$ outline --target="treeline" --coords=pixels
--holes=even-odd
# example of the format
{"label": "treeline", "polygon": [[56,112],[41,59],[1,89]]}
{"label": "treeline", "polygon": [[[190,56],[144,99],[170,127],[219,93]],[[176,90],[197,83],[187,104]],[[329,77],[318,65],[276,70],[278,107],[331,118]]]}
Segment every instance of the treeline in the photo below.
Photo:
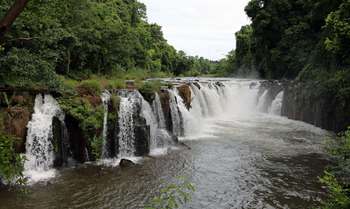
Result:
{"label": "treeline", "polygon": [[[15,86],[47,86],[53,88],[59,86],[58,74],[77,79],[88,78],[91,74],[104,75],[112,75],[136,69],[143,71],[154,72],[154,76],[159,72],[177,75],[184,74],[189,71],[194,72],[209,72],[211,63],[208,59],[196,57],[191,57],[169,45],[164,37],[160,26],[156,24],[148,24],[146,13],[146,6],[136,0],[35,0],[31,0],[25,9],[16,20],[4,37],[0,46],[0,84]],[[0,0],[0,18],[4,16],[14,1],[10,0]]]}
{"label": "treeline", "polygon": [[[251,24],[243,27],[236,34],[236,50],[229,53],[226,58],[220,61],[221,65],[234,75],[244,77],[255,77],[269,79],[286,79],[301,83],[305,91],[298,93],[310,101],[302,101],[306,104],[311,101],[321,104],[322,111],[336,113],[336,117],[347,119],[350,115],[350,0],[251,0],[244,9],[251,20]],[[330,146],[330,154],[334,157],[335,167],[330,168],[320,180],[327,186],[330,194],[328,201],[321,207],[329,209],[345,209],[350,208],[350,168],[349,164],[350,148],[350,131],[347,131]],[[316,111],[314,108],[308,111]]]}
{"label": "treeline", "polygon": [[241,30],[236,33],[236,45],[235,56],[229,55],[226,61],[234,64],[229,65],[231,72],[236,75],[247,76],[253,73],[262,78],[277,79],[285,78],[288,79],[293,79],[298,77],[302,79],[313,79],[320,76],[333,76],[336,72],[341,75],[349,81],[348,71],[350,63],[350,48],[348,47],[350,43],[350,0],[306,0],[302,1],[296,0],[251,0],[245,9],[252,22],[250,25],[244,26]]}

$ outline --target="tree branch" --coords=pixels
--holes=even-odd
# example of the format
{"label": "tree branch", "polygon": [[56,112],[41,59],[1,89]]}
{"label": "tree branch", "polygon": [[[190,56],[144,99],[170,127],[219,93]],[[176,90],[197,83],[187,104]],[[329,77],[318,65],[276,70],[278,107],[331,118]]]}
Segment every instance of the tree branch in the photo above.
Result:
{"label": "tree branch", "polygon": [[16,19],[24,9],[27,4],[30,1],[28,0],[16,0],[15,2],[8,11],[6,15],[0,20],[0,39],[2,39],[5,34],[11,26]]}

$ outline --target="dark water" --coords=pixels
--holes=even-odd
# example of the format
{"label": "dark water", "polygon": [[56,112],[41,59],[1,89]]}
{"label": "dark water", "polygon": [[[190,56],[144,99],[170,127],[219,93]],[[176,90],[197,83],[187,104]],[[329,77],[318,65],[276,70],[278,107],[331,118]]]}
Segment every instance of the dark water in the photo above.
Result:
{"label": "dark water", "polygon": [[48,183],[31,186],[27,195],[21,195],[15,192],[0,191],[0,208],[11,209],[33,208],[37,209],[60,208],[75,208],[79,209],[96,208],[141,208],[165,186],[170,182],[176,182],[178,176],[185,176],[195,185],[196,189],[191,202],[182,208],[205,209],[260,208],[314,208],[326,196],[317,178],[322,172],[328,161],[321,148],[326,135],[325,132],[312,126],[278,117],[262,115],[248,117],[225,120],[208,121],[207,136],[182,141],[192,149],[181,148],[172,151],[167,155],[155,157],[145,157],[136,167],[123,169],[118,167],[112,168],[94,165],[86,165],[76,168],[70,168],[59,171],[57,176]]}

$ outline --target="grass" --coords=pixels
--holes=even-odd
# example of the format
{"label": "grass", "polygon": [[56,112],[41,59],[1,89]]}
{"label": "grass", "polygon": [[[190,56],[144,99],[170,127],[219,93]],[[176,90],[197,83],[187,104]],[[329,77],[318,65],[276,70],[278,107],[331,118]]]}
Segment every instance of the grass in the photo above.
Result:
{"label": "grass", "polygon": [[[173,77],[173,74],[165,72],[158,71],[152,72],[139,69],[134,69],[127,71],[121,71],[109,76],[90,75],[89,78],[82,80],[78,80],[67,78],[63,76],[60,76],[61,87],[59,91],[63,93],[75,93],[77,92],[88,95],[99,95],[103,89],[122,89],[126,88],[125,81],[128,80],[135,80],[135,87],[138,89],[149,88],[149,84],[144,88],[145,83],[144,81],[149,78],[158,78]],[[160,89],[160,84],[155,84],[151,83],[157,87],[151,87],[151,88]]]}

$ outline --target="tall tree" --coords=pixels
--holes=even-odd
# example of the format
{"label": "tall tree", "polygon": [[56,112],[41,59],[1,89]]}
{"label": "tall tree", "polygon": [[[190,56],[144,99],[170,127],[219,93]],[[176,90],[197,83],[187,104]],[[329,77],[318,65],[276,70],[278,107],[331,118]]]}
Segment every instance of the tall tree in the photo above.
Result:
{"label": "tall tree", "polygon": [[2,39],[4,35],[5,34],[16,19],[24,9],[29,1],[30,0],[16,0],[10,9],[9,9],[7,13],[0,22],[0,39]]}

